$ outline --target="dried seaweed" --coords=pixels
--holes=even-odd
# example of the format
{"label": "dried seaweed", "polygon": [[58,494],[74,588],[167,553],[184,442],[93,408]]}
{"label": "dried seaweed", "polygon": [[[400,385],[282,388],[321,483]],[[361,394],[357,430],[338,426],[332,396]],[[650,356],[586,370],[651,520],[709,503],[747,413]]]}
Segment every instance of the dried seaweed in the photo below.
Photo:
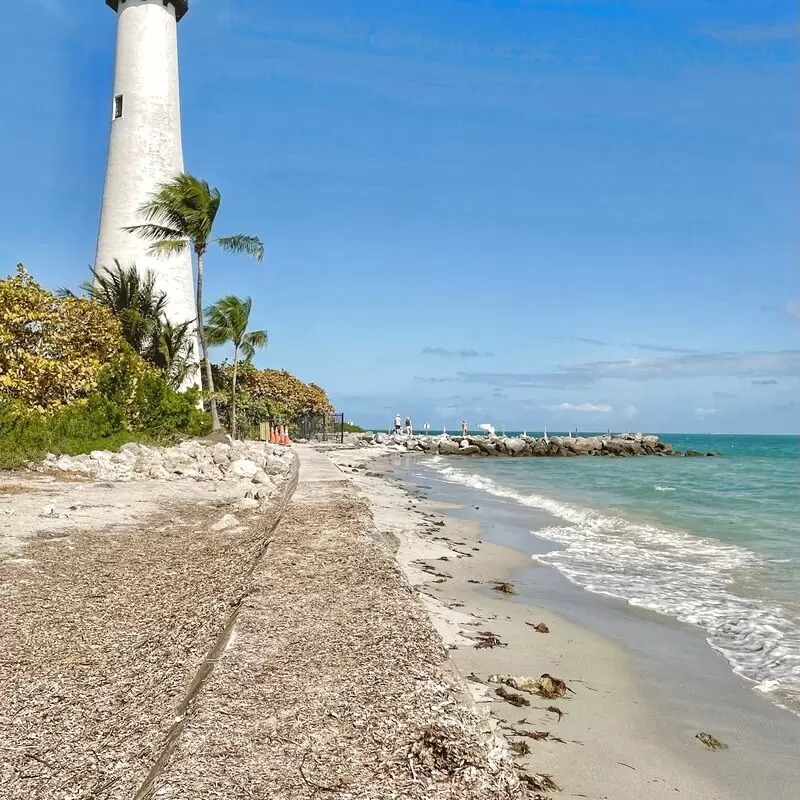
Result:
{"label": "dried seaweed", "polygon": [[562,717],[565,713],[556,706],[549,706],[546,710],[557,715],[558,717],[558,722],[560,722]]}
{"label": "dried seaweed", "polygon": [[498,582],[492,587],[495,591],[509,595],[516,595],[516,591],[512,583],[504,582]]}
{"label": "dried seaweed", "polygon": [[509,746],[511,751],[514,756],[522,757],[530,754],[531,752],[530,746],[525,742],[511,742]]}
{"label": "dried seaweed", "polygon": [[532,693],[547,699],[563,698],[567,691],[571,691],[563,680],[544,673],[539,677],[500,675],[490,675],[488,679],[490,683],[501,683],[515,689]]}
{"label": "dried seaweed", "polygon": [[533,790],[539,792],[543,791],[547,792],[560,791],[561,787],[556,784],[551,775],[543,774],[529,774],[521,771],[520,776],[520,781]]}
{"label": "dried seaweed", "polygon": [[525,624],[533,628],[540,633],[550,633],[549,627],[545,623],[541,622],[536,624],[529,622],[525,622]]}
{"label": "dried seaweed", "polygon": [[530,701],[522,695],[510,692],[502,686],[495,689],[495,694],[516,707],[525,707],[530,706]]}
{"label": "dried seaweed", "polygon": [[718,750],[727,749],[728,746],[719,740],[711,734],[707,732],[700,732],[694,737],[697,739],[708,748],[712,750]]}
{"label": "dried seaweed", "polygon": [[477,649],[481,649],[499,647],[506,647],[507,643],[502,642],[498,635],[490,631],[478,632],[474,646]]}

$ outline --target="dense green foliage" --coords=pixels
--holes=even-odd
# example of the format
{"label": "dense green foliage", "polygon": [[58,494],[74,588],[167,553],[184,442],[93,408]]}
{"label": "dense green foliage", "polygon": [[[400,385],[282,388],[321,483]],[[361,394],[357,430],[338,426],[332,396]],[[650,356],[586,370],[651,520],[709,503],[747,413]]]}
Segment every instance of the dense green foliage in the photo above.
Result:
{"label": "dense green foliage", "polygon": [[[237,424],[242,431],[252,434],[260,422],[269,422],[273,424],[289,424],[310,413],[328,413],[333,411],[333,407],[323,389],[312,382],[307,384],[286,371],[257,369],[247,361],[239,365],[236,414]],[[227,399],[230,395],[233,373],[232,365],[224,364],[214,368],[216,384],[220,390],[218,401],[222,416],[227,422],[230,415],[230,404]]]}
{"label": "dense green foliage", "polygon": [[59,298],[41,287],[19,264],[16,274],[0,282],[0,399],[18,400],[26,407],[44,412],[48,412],[86,397],[95,390],[102,365],[115,358],[125,345],[119,322],[109,310],[88,300],[71,297]]}
{"label": "dense green foliage", "polygon": [[41,459],[47,452],[74,454],[99,449],[116,449],[126,441],[168,441],[178,435],[202,435],[210,431],[210,419],[197,409],[198,390],[180,393],[171,388],[163,374],[148,364],[124,341],[119,320],[104,306],[92,300],[70,297],[57,297],[40,287],[21,267],[15,276],[0,282],[0,468],[19,466],[27,461]]}
{"label": "dense green foliage", "polygon": [[344,433],[364,433],[365,429],[357,425],[350,422],[345,422],[343,427]]}
{"label": "dense green foliage", "polygon": [[117,450],[126,441],[169,442],[178,434],[204,436],[210,429],[210,419],[196,408],[197,390],[180,394],[169,387],[161,376],[152,369],[130,371],[129,366],[137,356],[131,351],[126,357],[102,369],[97,390],[84,399],[45,414],[32,410],[19,401],[0,398],[0,468],[21,467],[25,462],[41,460],[48,451],[57,454],[77,454],[99,449]]}

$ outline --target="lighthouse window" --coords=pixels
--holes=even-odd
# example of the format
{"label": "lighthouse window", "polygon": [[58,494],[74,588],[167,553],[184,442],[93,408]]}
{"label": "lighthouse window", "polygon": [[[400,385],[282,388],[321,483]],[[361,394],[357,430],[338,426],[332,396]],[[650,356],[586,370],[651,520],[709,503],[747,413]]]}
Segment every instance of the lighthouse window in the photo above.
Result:
{"label": "lighthouse window", "polygon": [[123,114],[123,95],[117,95],[114,99],[114,119],[121,118]]}

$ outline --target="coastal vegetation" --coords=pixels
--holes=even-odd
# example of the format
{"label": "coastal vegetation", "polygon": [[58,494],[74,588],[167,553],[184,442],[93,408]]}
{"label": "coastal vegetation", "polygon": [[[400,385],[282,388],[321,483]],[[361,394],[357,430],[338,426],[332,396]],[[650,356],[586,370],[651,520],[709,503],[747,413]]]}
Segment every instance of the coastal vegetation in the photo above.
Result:
{"label": "coastal vegetation", "polygon": [[266,347],[269,335],[263,330],[248,331],[249,319],[252,308],[252,301],[250,297],[243,299],[230,295],[219,300],[205,312],[207,323],[205,329],[205,336],[210,346],[233,345],[234,351],[231,380],[230,405],[230,430],[233,437],[237,436],[236,406],[237,396],[237,380],[240,354],[244,356],[245,363],[249,364],[254,356],[256,349]]}
{"label": "coastal vegetation", "polygon": [[201,435],[209,429],[208,417],[197,409],[198,390],[179,394],[160,371],[145,361],[125,340],[121,319],[106,306],[89,298],[59,296],[44,289],[19,265],[15,274],[0,282],[0,467],[12,467],[41,458],[47,451],[70,454],[117,447],[126,441],[164,441],[177,434]]}
{"label": "coastal vegetation", "polygon": [[[261,422],[288,425],[305,415],[334,411],[324,390],[312,383],[307,384],[285,371],[256,369],[251,362],[255,352],[269,342],[266,330],[248,330],[253,300],[229,295],[203,309],[204,260],[210,245],[262,261],[265,251],[260,238],[241,234],[216,238],[212,233],[221,202],[220,192],[199,178],[183,173],[161,186],[140,209],[144,222],[124,229],[147,240],[153,256],[168,256],[190,249],[196,263],[196,318],[176,325],[167,316],[168,299],[151,271],[118,262],[91,270],[91,279],[80,283],[78,293],[62,288],[53,293],[42,287],[19,264],[15,274],[0,282],[0,469],[41,459],[46,453],[76,455],[98,449],[115,449],[127,441],[167,443],[180,436],[195,436],[222,429],[220,410],[231,435],[255,434]],[[233,345],[233,362],[214,367],[209,360],[209,347]],[[199,367],[195,348],[200,341],[203,391],[194,387],[184,391]]]}
{"label": "coastal vegetation", "polygon": [[204,377],[209,394],[209,402],[213,431],[221,429],[214,391],[214,383],[204,325],[203,289],[205,256],[210,245],[215,244],[227,252],[247,255],[261,262],[265,253],[260,238],[241,234],[212,239],[213,228],[221,203],[221,195],[218,189],[210,187],[208,182],[186,173],[181,173],[172,180],[162,185],[139,210],[146,223],[125,227],[127,232],[136,234],[151,242],[150,252],[157,256],[168,256],[182,253],[189,247],[195,259],[197,328],[201,349]]}
{"label": "coastal vegetation", "polygon": [[[260,422],[289,425],[305,415],[331,413],[333,407],[324,389],[313,383],[306,383],[285,370],[258,369],[247,360],[239,365],[237,373],[236,404],[236,416],[237,430],[253,436]],[[219,390],[218,402],[222,419],[229,428],[233,427],[231,415],[233,411],[231,402],[234,370],[232,364],[225,363],[214,367],[215,384]]]}
{"label": "coastal vegetation", "polygon": [[[199,410],[200,390],[177,391],[194,367],[190,351],[194,324],[173,326],[164,318],[165,297],[155,289],[153,276],[116,263],[114,268],[93,271],[94,281],[81,284],[82,297],[64,289],[49,293],[20,264],[14,274],[0,282],[0,468],[14,468],[42,458],[47,453],[74,455],[102,449],[116,449],[128,441],[168,444],[177,437],[206,435],[212,428],[210,415]],[[257,436],[259,422],[289,424],[305,414],[328,413],[334,410],[323,388],[304,382],[285,370],[259,370],[250,363],[256,349],[267,344],[266,331],[248,331],[252,301],[228,296],[208,308],[206,331],[210,345],[234,344],[234,363],[212,367],[218,390],[213,393],[230,432]]]}

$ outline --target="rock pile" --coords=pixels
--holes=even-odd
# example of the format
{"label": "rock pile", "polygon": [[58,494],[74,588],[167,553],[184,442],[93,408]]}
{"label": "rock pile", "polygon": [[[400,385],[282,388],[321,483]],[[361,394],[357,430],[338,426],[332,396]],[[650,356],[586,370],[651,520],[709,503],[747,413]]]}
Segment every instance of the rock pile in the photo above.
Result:
{"label": "rock pile", "polygon": [[197,440],[190,440],[173,447],[164,448],[134,443],[124,444],[118,452],[94,451],[89,454],[73,456],[48,454],[41,467],[47,471],[73,472],[87,475],[101,481],[128,481],[137,480],[223,482],[232,489],[241,488],[245,497],[260,501],[268,499],[284,487],[296,455],[290,448],[259,442],[239,442],[226,437],[224,442],[214,443]]}
{"label": "rock pile", "polygon": [[[584,455],[624,457],[642,455],[662,456],[683,455],[669,444],[660,440],[658,436],[638,433],[628,433],[610,436],[577,437],[547,436],[538,437],[526,436],[511,437],[483,436],[449,436],[443,435],[434,437],[379,434],[363,434],[356,444],[361,446],[380,445],[394,446],[399,450],[445,455],[527,457],[567,457]],[[687,451],[685,455],[715,455],[712,453],[702,453]]]}

